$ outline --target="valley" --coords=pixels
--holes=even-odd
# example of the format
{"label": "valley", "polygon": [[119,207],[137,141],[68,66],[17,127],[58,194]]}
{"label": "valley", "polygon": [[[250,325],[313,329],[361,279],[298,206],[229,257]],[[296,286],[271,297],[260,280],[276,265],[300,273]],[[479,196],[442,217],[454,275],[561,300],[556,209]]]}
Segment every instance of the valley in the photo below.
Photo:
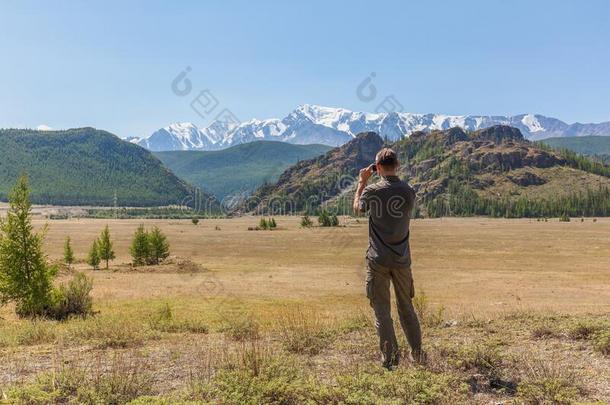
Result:
{"label": "valley", "polygon": [[[50,261],[60,260],[64,237],[71,235],[78,268],[92,277],[95,317],[62,322],[17,320],[11,306],[0,308],[0,394],[45,398],[60,395],[82,399],[92,394],[124,403],[140,396],[139,404],[240,402],[252,397],[265,402],[276,396],[327,403],[345,402],[351,393],[376,403],[400,398],[400,387],[414,385],[434,388],[422,391],[420,403],[492,403],[527,400],[543,383],[538,374],[545,372],[561,394],[573,400],[610,401],[610,359],[597,349],[596,340],[574,337],[579,325],[610,325],[610,219],[573,222],[468,218],[413,220],[411,236],[418,309],[424,325],[424,341],[431,361],[417,368],[406,360],[383,386],[377,386],[387,377],[379,368],[370,309],[364,293],[364,253],[368,226],[364,218],[341,217],[339,228],[300,228],[300,217],[276,217],[278,228],[272,231],[248,231],[260,218],[248,216],[240,218],[202,220],[197,226],[186,220],[52,220],[45,245]],[[158,225],[169,238],[172,257],[163,265],[131,271],[128,247],[137,224]],[[82,261],[91,242],[108,223],[117,255],[109,270],[92,271]],[[167,305],[172,311],[167,326],[155,322]],[[88,380],[87,387],[69,394],[69,385]],[[53,371],[55,377],[54,389],[46,382]],[[405,349],[404,337],[399,332],[401,346]],[[496,387],[503,380],[508,388]],[[45,222],[36,219],[37,228]]]}
{"label": "valley", "polygon": [[295,145],[283,142],[273,141],[255,141],[219,151],[180,151],[158,152],[154,153],[171,171],[195,186],[212,194],[221,200],[228,195],[249,194],[258,187],[265,183],[273,183],[285,169],[302,160],[308,159],[323,154],[332,148],[325,145]]}

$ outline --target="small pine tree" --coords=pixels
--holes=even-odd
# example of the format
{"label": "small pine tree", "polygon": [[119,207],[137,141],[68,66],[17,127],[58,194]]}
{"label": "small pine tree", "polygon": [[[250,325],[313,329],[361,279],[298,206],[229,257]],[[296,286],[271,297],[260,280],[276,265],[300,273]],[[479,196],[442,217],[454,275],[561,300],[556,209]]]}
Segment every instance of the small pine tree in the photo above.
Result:
{"label": "small pine tree", "polygon": [[101,261],[99,250],[99,244],[98,239],[95,239],[92,244],[88,254],[87,262],[94,270],[98,270],[99,269],[99,265]]}
{"label": "small pine tree", "polygon": [[30,191],[27,175],[23,175],[19,179],[9,195],[10,206],[5,219],[0,219],[0,305],[12,301],[16,303],[16,311],[19,316],[28,317],[43,315],[51,305],[52,287],[53,280],[58,269],[47,264],[43,251],[44,232],[34,233],[31,221],[31,205],[29,197]]}
{"label": "small pine tree", "polygon": [[313,226],[313,222],[308,215],[306,215],[301,218],[301,227],[306,228],[312,227]]}
{"label": "small pine tree", "polygon": [[150,248],[148,234],[143,225],[140,225],[137,229],[134,235],[130,249],[130,252],[132,256],[134,266],[138,266],[146,264],[150,256]]}
{"label": "small pine tree", "polygon": [[110,268],[109,267],[109,261],[115,259],[115,253],[113,249],[113,244],[110,237],[109,228],[107,224],[100,236],[98,244],[99,254],[100,259],[106,261],[106,269]]}
{"label": "small pine tree", "polygon": [[170,254],[169,249],[169,244],[166,237],[156,225],[149,234],[148,238],[149,248],[149,257],[148,261],[152,264],[159,264],[162,260],[167,258]]}
{"label": "small pine tree", "polygon": [[330,220],[328,211],[324,210],[322,210],[318,216],[318,222],[320,226],[325,227],[330,226]]}
{"label": "small pine tree", "polygon": [[330,217],[330,226],[334,227],[339,226],[339,222],[338,218],[336,214],[332,214]]}
{"label": "small pine tree", "polygon": [[339,225],[339,221],[337,215],[333,213],[333,214],[330,213],[326,210],[322,210],[319,215],[318,220],[320,226],[325,227],[334,227]]}
{"label": "small pine tree", "polygon": [[269,228],[272,229],[276,228],[277,226],[276,222],[274,218],[270,218],[268,221]]}
{"label": "small pine tree", "polygon": [[259,222],[259,228],[263,230],[267,230],[269,227],[269,225],[266,219],[265,218],[261,218]]}
{"label": "small pine tree", "polygon": [[67,265],[69,269],[74,262],[74,255],[73,250],[71,246],[71,240],[69,236],[68,236],[65,241],[64,248],[64,261],[66,265]]}

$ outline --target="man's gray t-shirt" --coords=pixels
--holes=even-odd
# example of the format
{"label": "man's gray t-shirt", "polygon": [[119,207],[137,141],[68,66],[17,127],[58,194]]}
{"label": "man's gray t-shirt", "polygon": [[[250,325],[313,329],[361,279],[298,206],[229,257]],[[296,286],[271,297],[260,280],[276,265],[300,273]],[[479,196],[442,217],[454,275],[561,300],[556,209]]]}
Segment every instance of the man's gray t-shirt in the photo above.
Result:
{"label": "man's gray t-shirt", "polygon": [[361,212],[369,212],[369,246],[367,252],[367,259],[373,263],[392,268],[408,268],[411,264],[409,241],[409,230],[410,218],[415,202],[415,192],[407,183],[401,180],[396,176],[386,176],[376,183],[366,187],[361,195],[359,208]]}

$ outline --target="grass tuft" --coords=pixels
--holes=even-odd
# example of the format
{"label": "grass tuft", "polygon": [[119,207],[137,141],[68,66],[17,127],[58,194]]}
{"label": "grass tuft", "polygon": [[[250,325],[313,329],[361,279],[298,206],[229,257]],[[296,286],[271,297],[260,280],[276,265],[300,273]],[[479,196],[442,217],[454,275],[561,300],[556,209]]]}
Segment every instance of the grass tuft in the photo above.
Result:
{"label": "grass tuft", "polygon": [[176,319],[169,304],[165,303],[150,317],[149,322],[150,328],[155,331],[169,333],[196,333],[203,334],[208,333],[209,329],[207,325],[200,319]]}
{"label": "grass tuft", "polygon": [[260,338],[260,323],[250,314],[241,314],[233,317],[227,317],[224,321],[224,323],[220,329],[220,332],[224,333],[232,339],[236,341],[255,340]]}
{"label": "grass tuft", "polygon": [[299,308],[295,310],[285,310],[280,316],[278,323],[278,327],[284,349],[291,353],[313,355],[319,354],[321,352],[331,344],[335,336],[331,329],[325,326],[322,321],[316,313],[306,313]]}
{"label": "grass tuft", "polygon": [[536,326],[535,326],[531,333],[532,338],[537,339],[554,338],[559,337],[560,333],[554,326],[547,322],[545,322]]}
{"label": "grass tuft", "polygon": [[576,374],[556,363],[551,361],[535,360],[524,358],[522,362],[526,365],[525,374],[518,385],[517,396],[522,402],[528,404],[571,404],[575,402],[583,391],[580,380]]}

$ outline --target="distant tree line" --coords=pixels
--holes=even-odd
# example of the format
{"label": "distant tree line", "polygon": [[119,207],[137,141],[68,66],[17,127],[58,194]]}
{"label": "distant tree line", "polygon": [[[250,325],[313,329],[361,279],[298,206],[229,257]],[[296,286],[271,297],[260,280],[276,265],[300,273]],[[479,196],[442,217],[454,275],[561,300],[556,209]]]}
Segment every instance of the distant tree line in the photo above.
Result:
{"label": "distant tree line", "polygon": [[594,216],[610,216],[610,188],[601,185],[598,189],[589,189],[584,192],[576,192],[550,199],[539,199],[533,200],[526,197],[512,198],[508,197],[498,198],[489,198],[481,197],[471,188],[455,180],[450,180],[447,193],[425,203],[427,214],[431,217],[454,216],[485,216],[510,218],[531,217],[544,217],[581,216],[585,217]]}

